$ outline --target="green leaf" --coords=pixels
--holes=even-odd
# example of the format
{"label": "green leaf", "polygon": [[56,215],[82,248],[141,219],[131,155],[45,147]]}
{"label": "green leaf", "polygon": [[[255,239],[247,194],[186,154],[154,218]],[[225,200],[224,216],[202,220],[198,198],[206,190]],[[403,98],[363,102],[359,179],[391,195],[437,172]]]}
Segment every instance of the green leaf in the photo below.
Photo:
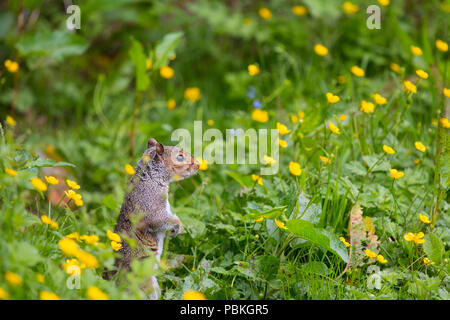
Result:
{"label": "green leaf", "polygon": [[27,161],[25,164],[21,169],[27,169],[41,167],[58,167],[65,166],[74,167],[76,166],[72,164],[67,162],[58,162],[52,159],[44,159],[39,157],[35,160]]}
{"label": "green leaf", "polygon": [[436,263],[440,263],[444,252],[444,247],[442,242],[439,237],[435,234],[434,233],[430,233],[425,236],[425,242],[423,245],[423,249],[428,258],[432,261]]}
{"label": "green leaf", "polygon": [[316,230],[314,226],[311,222],[299,219],[293,219],[295,220],[290,220],[285,223],[287,227],[289,232],[298,237],[312,242],[324,248],[329,249],[330,247],[330,241],[328,237],[320,233]]}
{"label": "green leaf", "polygon": [[251,176],[242,176],[237,173],[229,171],[226,171],[227,175],[234,179],[236,181],[242,186],[246,188],[250,188],[254,186],[256,182],[252,180]]}
{"label": "green leaf", "polygon": [[145,91],[149,87],[150,83],[150,79],[147,73],[146,66],[146,60],[147,58],[143,47],[141,43],[133,38],[131,38],[132,45],[129,51],[129,55],[135,66],[136,82],[136,89],[139,91]]}
{"label": "green leaf", "polygon": [[33,266],[37,263],[43,259],[36,248],[27,242],[23,242],[19,242],[12,245],[12,251],[11,253],[16,263],[27,266]]}
{"label": "green leaf", "polygon": [[202,236],[206,231],[206,225],[201,221],[191,217],[189,215],[183,214],[179,214],[179,217],[183,225],[183,226],[191,236],[193,238],[197,238]]}
{"label": "green leaf", "polygon": [[317,230],[311,222],[299,219],[287,221],[286,225],[289,232],[298,237],[312,242],[326,249],[340,257],[343,261],[348,262],[348,254],[346,249],[342,242],[333,234],[329,231],[325,230]]}
{"label": "green leaf", "polygon": [[278,270],[280,262],[276,257],[272,256],[259,256],[255,258],[255,261],[254,266],[257,273],[260,277],[268,281],[269,281],[275,278],[278,272]]}
{"label": "green leaf", "polygon": [[268,219],[275,219],[286,211],[287,206],[283,206],[281,207],[277,207],[268,209],[263,211],[259,211],[255,209],[247,208],[252,214],[247,216],[251,219],[257,219],[263,217],[261,218]]}
{"label": "green leaf", "polygon": [[176,32],[174,33],[170,33],[164,36],[161,42],[156,46],[155,53],[154,69],[158,69],[168,64],[169,58],[173,55],[176,48],[180,40],[183,35],[183,32]]}
{"label": "green leaf", "polygon": [[88,45],[85,39],[79,35],[72,32],[57,30],[52,31],[31,31],[23,35],[17,43],[16,47],[20,54],[25,57],[32,57],[36,60],[42,57],[48,58],[50,62],[58,63],[71,56],[80,55],[84,53],[88,46]]}
{"label": "green leaf", "polygon": [[118,204],[115,199],[113,194],[109,194],[102,200],[102,204],[107,208],[117,213],[120,209]]}

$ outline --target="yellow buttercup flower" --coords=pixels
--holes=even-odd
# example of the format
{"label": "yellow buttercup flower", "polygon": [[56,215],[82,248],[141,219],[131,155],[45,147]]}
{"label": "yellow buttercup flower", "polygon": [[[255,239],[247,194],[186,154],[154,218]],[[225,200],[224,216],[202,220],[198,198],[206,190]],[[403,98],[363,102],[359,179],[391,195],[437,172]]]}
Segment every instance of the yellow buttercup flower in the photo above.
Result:
{"label": "yellow buttercup flower", "polygon": [[314,50],[317,55],[322,56],[326,56],[328,53],[328,48],[324,46],[321,44],[317,44],[314,46]]}
{"label": "yellow buttercup flower", "polygon": [[417,150],[422,151],[420,152],[424,152],[426,151],[426,147],[419,141],[416,141],[414,144]]}
{"label": "yellow buttercup flower", "polygon": [[404,172],[403,171],[399,171],[395,169],[390,168],[389,170],[390,172],[391,177],[395,179],[398,179],[403,177],[404,176]]}
{"label": "yellow buttercup flower", "polygon": [[392,148],[386,145],[383,145],[383,151],[387,153],[388,154],[395,154],[395,150]]}
{"label": "yellow buttercup flower", "polygon": [[151,70],[152,66],[152,61],[150,59],[146,59],[146,68],[147,70]]}
{"label": "yellow buttercup flower", "polygon": [[388,6],[390,2],[390,0],[378,0],[379,3],[384,6]]}
{"label": "yellow buttercup flower", "polygon": [[254,220],[256,222],[261,222],[265,219],[262,217],[259,218]]}
{"label": "yellow buttercup flower", "polygon": [[319,156],[320,160],[322,161],[324,165],[327,165],[329,162],[329,158],[325,156]]}
{"label": "yellow buttercup flower", "polygon": [[63,239],[59,240],[58,245],[65,255],[70,256],[77,256],[81,250],[78,246],[76,242],[74,240],[67,238],[61,238]]}
{"label": "yellow buttercup flower", "polygon": [[436,263],[432,261],[428,258],[426,257],[423,259],[423,263],[427,266],[433,265]]}
{"label": "yellow buttercup flower", "polygon": [[347,240],[343,237],[339,237],[339,239],[342,243],[343,241],[343,243],[346,247],[350,247],[350,243],[346,241]]}
{"label": "yellow buttercup flower", "polygon": [[112,241],[118,242],[122,242],[122,240],[119,234],[115,233],[108,229],[106,232],[108,238]]}
{"label": "yellow buttercup flower", "polygon": [[4,289],[0,287],[0,298],[1,300],[5,300],[9,299],[9,295]]}
{"label": "yellow buttercup flower", "polygon": [[66,238],[71,239],[78,241],[80,241],[80,234],[79,236],[78,232],[72,232],[72,233],[67,235]]}
{"label": "yellow buttercup flower", "polygon": [[86,243],[90,244],[94,244],[98,243],[99,239],[100,238],[96,235],[82,235],[81,237],[80,235],[80,240],[84,241]]}
{"label": "yellow buttercup flower", "polygon": [[120,250],[122,247],[122,243],[114,241],[111,241],[110,244],[113,250],[116,251]]}
{"label": "yellow buttercup flower", "polygon": [[299,119],[297,115],[295,114],[291,114],[290,116],[290,120],[292,124],[294,124],[298,123]]}
{"label": "yellow buttercup flower", "polygon": [[288,229],[283,222],[279,221],[275,218],[274,220],[276,225],[281,229],[287,230]]}
{"label": "yellow buttercup flower", "polygon": [[80,186],[74,181],[67,179],[66,178],[66,182],[69,187],[76,190],[80,189]]}
{"label": "yellow buttercup flower", "polygon": [[161,66],[160,73],[161,77],[166,78],[164,79],[169,79],[173,77],[174,73],[174,71],[171,67],[167,66],[163,66],[162,68]]}
{"label": "yellow buttercup flower", "polygon": [[209,119],[207,122],[207,123],[209,126],[213,126],[215,122],[213,121],[215,120]]}
{"label": "yellow buttercup flower", "polygon": [[416,46],[411,45],[410,48],[413,55],[417,56],[421,56],[423,53],[421,48]]}
{"label": "yellow buttercup flower", "polygon": [[[61,265],[63,269],[67,274],[72,275],[81,275],[82,271],[85,267],[85,265],[80,265],[80,262],[75,258],[71,259],[66,259],[65,263]],[[79,268],[72,268],[70,267],[75,266]]]}
{"label": "yellow buttercup flower", "polygon": [[41,221],[45,224],[49,225],[52,229],[58,229],[58,223],[55,221],[54,221],[46,215],[42,215],[41,217]]}
{"label": "yellow buttercup flower", "polygon": [[5,167],[5,173],[12,177],[16,177],[17,175],[17,171],[13,169],[11,169],[7,167]]}
{"label": "yellow buttercup flower", "polygon": [[391,63],[390,66],[391,70],[399,74],[400,73],[402,72],[402,68],[397,64],[395,63]]}
{"label": "yellow buttercup flower", "polygon": [[175,99],[172,98],[168,100],[167,105],[168,109],[171,110],[175,109],[176,107],[176,103]]}
{"label": "yellow buttercup flower", "polygon": [[130,164],[126,164],[124,168],[127,174],[130,175],[134,175],[136,173],[134,169]]}
{"label": "yellow buttercup flower", "polygon": [[52,185],[57,185],[59,182],[59,180],[52,176],[45,176],[45,178],[47,182],[48,183]]}
{"label": "yellow buttercup flower", "polygon": [[289,164],[289,170],[292,175],[296,176],[300,176],[302,172],[300,164],[297,162],[293,162],[292,160]]}
{"label": "yellow buttercup flower", "polygon": [[276,163],[276,160],[271,157],[270,157],[266,155],[264,155],[263,158],[264,162],[267,164],[271,165]]}
{"label": "yellow buttercup flower", "polygon": [[436,44],[436,48],[441,51],[443,52],[447,52],[449,47],[447,43],[441,40],[437,39],[435,43]]}
{"label": "yellow buttercup flower", "polygon": [[7,70],[11,73],[16,73],[19,69],[19,64],[16,62],[8,59],[6,60],[5,60],[4,64]]}
{"label": "yellow buttercup flower", "polygon": [[41,291],[40,294],[40,299],[43,300],[61,300],[61,298],[59,296],[54,293],[47,291]]}
{"label": "yellow buttercup flower", "polygon": [[365,74],[364,70],[361,68],[357,66],[352,66],[351,69],[351,71],[355,76],[359,77],[363,77]]}
{"label": "yellow buttercup flower", "polygon": [[308,11],[306,7],[303,5],[296,5],[292,7],[292,12],[297,16],[302,16],[306,15]]}
{"label": "yellow buttercup flower", "polygon": [[428,73],[427,73],[421,69],[420,69],[416,71],[416,73],[420,78],[424,79],[428,79],[429,76]]}
{"label": "yellow buttercup flower", "polygon": [[253,120],[263,123],[267,122],[268,120],[268,112],[263,110],[258,109],[254,109],[251,116]]}
{"label": "yellow buttercup flower", "polygon": [[13,127],[16,126],[17,123],[16,123],[15,119],[10,116],[6,116],[6,123],[11,126]]}
{"label": "yellow buttercup flower", "polygon": [[207,161],[202,159],[203,158],[197,157],[196,159],[199,163],[200,164],[199,169],[203,171],[208,169],[208,165]]}
{"label": "yellow buttercup flower", "polygon": [[260,73],[260,70],[258,66],[254,64],[250,64],[248,67],[248,72],[250,76],[254,76]]}
{"label": "yellow buttercup flower", "polygon": [[31,182],[31,183],[36,190],[44,192],[47,190],[47,186],[40,178],[36,177],[35,177],[30,180]]}
{"label": "yellow buttercup flower", "polygon": [[333,124],[335,123],[329,122],[329,128],[332,132],[336,134],[340,134],[340,129],[335,125]]}
{"label": "yellow buttercup flower", "polygon": [[207,300],[204,294],[198,291],[192,290],[188,290],[183,293],[182,298],[184,300]]}
{"label": "yellow buttercup flower", "polygon": [[194,102],[196,102],[200,100],[202,96],[201,93],[200,89],[197,87],[189,87],[188,89],[187,87],[184,93],[184,98],[187,100]]}
{"label": "yellow buttercup flower", "polygon": [[45,281],[45,276],[39,273],[36,275],[36,281],[40,283],[44,283]]}
{"label": "yellow buttercup flower", "polygon": [[449,127],[450,129],[450,120],[448,118],[442,117],[444,118],[440,118],[440,120],[439,120],[443,127],[448,129]]}
{"label": "yellow buttercup flower", "polygon": [[259,176],[255,174],[251,174],[253,175],[251,176],[253,181],[255,181],[260,185],[262,186],[263,185],[263,181],[262,177]]}
{"label": "yellow buttercup flower", "polygon": [[300,119],[304,119],[305,117],[305,113],[301,110],[299,111],[298,112],[298,116]]}
{"label": "yellow buttercup flower", "polygon": [[87,290],[87,295],[90,300],[108,300],[110,299],[108,294],[105,293],[97,287],[93,286],[90,286]]}
{"label": "yellow buttercup flower", "polygon": [[340,97],[331,93],[332,92],[328,92],[326,95],[328,102],[334,104],[332,103],[336,103],[340,101]]}
{"label": "yellow buttercup flower", "polygon": [[344,12],[349,15],[352,15],[359,11],[359,6],[349,1],[345,1],[343,5]]}
{"label": "yellow buttercup flower", "polygon": [[376,258],[377,258],[377,261],[383,264],[387,263],[387,261],[383,256],[379,254]]}
{"label": "yellow buttercup flower", "polygon": [[279,122],[277,122],[276,126],[278,131],[280,135],[284,135],[289,133],[292,131],[290,130],[283,124]]}
{"label": "yellow buttercup flower", "polygon": [[278,142],[279,144],[282,148],[286,148],[288,146],[288,142],[284,140],[278,138]]}
{"label": "yellow buttercup flower", "polygon": [[18,286],[22,284],[23,283],[23,279],[22,278],[19,274],[9,271],[6,271],[4,275],[6,281],[10,284],[14,286]]}
{"label": "yellow buttercup flower", "polygon": [[268,20],[272,18],[272,13],[269,9],[265,8],[260,8],[258,12],[261,18],[266,19],[264,20]]}
{"label": "yellow buttercup flower", "polygon": [[383,105],[387,103],[387,99],[380,95],[381,94],[376,93],[374,94],[373,95],[374,99],[377,104],[379,105]]}
{"label": "yellow buttercup flower", "polygon": [[372,102],[368,102],[364,100],[362,100],[361,103],[361,110],[365,112],[366,113],[373,113],[375,108],[375,106]]}
{"label": "yellow buttercup flower", "polygon": [[411,81],[407,80],[406,79],[403,83],[403,84],[405,88],[408,92],[416,93],[417,92],[417,88]]}
{"label": "yellow buttercup flower", "polygon": [[87,268],[97,268],[99,264],[97,258],[91,254],[87,252],[83,251],[81,251],[77,253],[77,258],[79,259],[81,263],[85,264]]}
{"label": "yellow buttercup flower", "polygon": [[417,244],[423,244],[425,241],[425,239],[423,239],[424,235],[423,231],[416,234],[411,232],[408,232],[408,233],[404,235],[404,239],[408,242],[414,241]]}
{"label": "yellow buttercup flower", "polygon": [[347,115],[345,114],[341,114],[338,119],[341,121],[345,121],[347,117]]}
{"label": "yellow buttercup flower", "polygon": [[428,216],[424,215],[423,216],[420,212],[418,216],[419,218],[419,220],[426,224],[430,224],[431,222]]}
{"label": "yellow buttercup flower", "polygon": [[369,249],[367,247],[364,252],[365,252],[366,256],[370,258],[371,259],[373,259],[377,257],[377,254]]}
{"label": "yellow buttercup flower", "polygon": [[446,97],[450,97],[450,88],[443,88],[443,93]]}

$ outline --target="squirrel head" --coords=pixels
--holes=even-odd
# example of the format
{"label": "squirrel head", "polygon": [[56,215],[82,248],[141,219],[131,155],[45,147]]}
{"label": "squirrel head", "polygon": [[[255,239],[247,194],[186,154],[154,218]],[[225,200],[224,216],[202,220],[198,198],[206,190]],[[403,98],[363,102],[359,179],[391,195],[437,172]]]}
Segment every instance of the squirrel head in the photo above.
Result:
{"label": "squirrel head", "polygon": [[194,159],[191,155],[180,148],[176,146],[165,146],[162,144],[157,142],[154,138],[149,138],[147,148],[140,162],[140,167],[150,175],[169,182],[182,180],[192,175],[196,174],[199,168],[199,162]]}

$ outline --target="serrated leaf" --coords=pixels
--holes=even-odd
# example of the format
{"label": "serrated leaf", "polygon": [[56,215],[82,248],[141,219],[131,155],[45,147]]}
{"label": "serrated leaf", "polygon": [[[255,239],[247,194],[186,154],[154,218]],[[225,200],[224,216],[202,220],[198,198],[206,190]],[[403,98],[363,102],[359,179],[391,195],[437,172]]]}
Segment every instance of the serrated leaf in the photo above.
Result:
{"label": "serrated leaf", "polygon": [[428,258],[432,261],[438,264],[441,260],[444,252],[443,253],[444,249],[442,242],[439,237],[435,234],[434,233],[430,233],[425,236],[425,242],[423,245],[423,249]]}

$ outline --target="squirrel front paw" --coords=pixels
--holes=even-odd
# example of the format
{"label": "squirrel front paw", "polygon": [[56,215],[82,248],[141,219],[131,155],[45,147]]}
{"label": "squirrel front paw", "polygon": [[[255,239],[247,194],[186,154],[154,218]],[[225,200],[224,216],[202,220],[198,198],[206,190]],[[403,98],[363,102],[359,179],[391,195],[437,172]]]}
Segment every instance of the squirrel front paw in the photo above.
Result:
{"label": "squirrel front paw", "polygon": [[171,224],[170,231],[170,233],[171,238],[173,238],[176,236],[177,236],[181,229],[181,222],[178,217],[175,217],[170,220]]}

